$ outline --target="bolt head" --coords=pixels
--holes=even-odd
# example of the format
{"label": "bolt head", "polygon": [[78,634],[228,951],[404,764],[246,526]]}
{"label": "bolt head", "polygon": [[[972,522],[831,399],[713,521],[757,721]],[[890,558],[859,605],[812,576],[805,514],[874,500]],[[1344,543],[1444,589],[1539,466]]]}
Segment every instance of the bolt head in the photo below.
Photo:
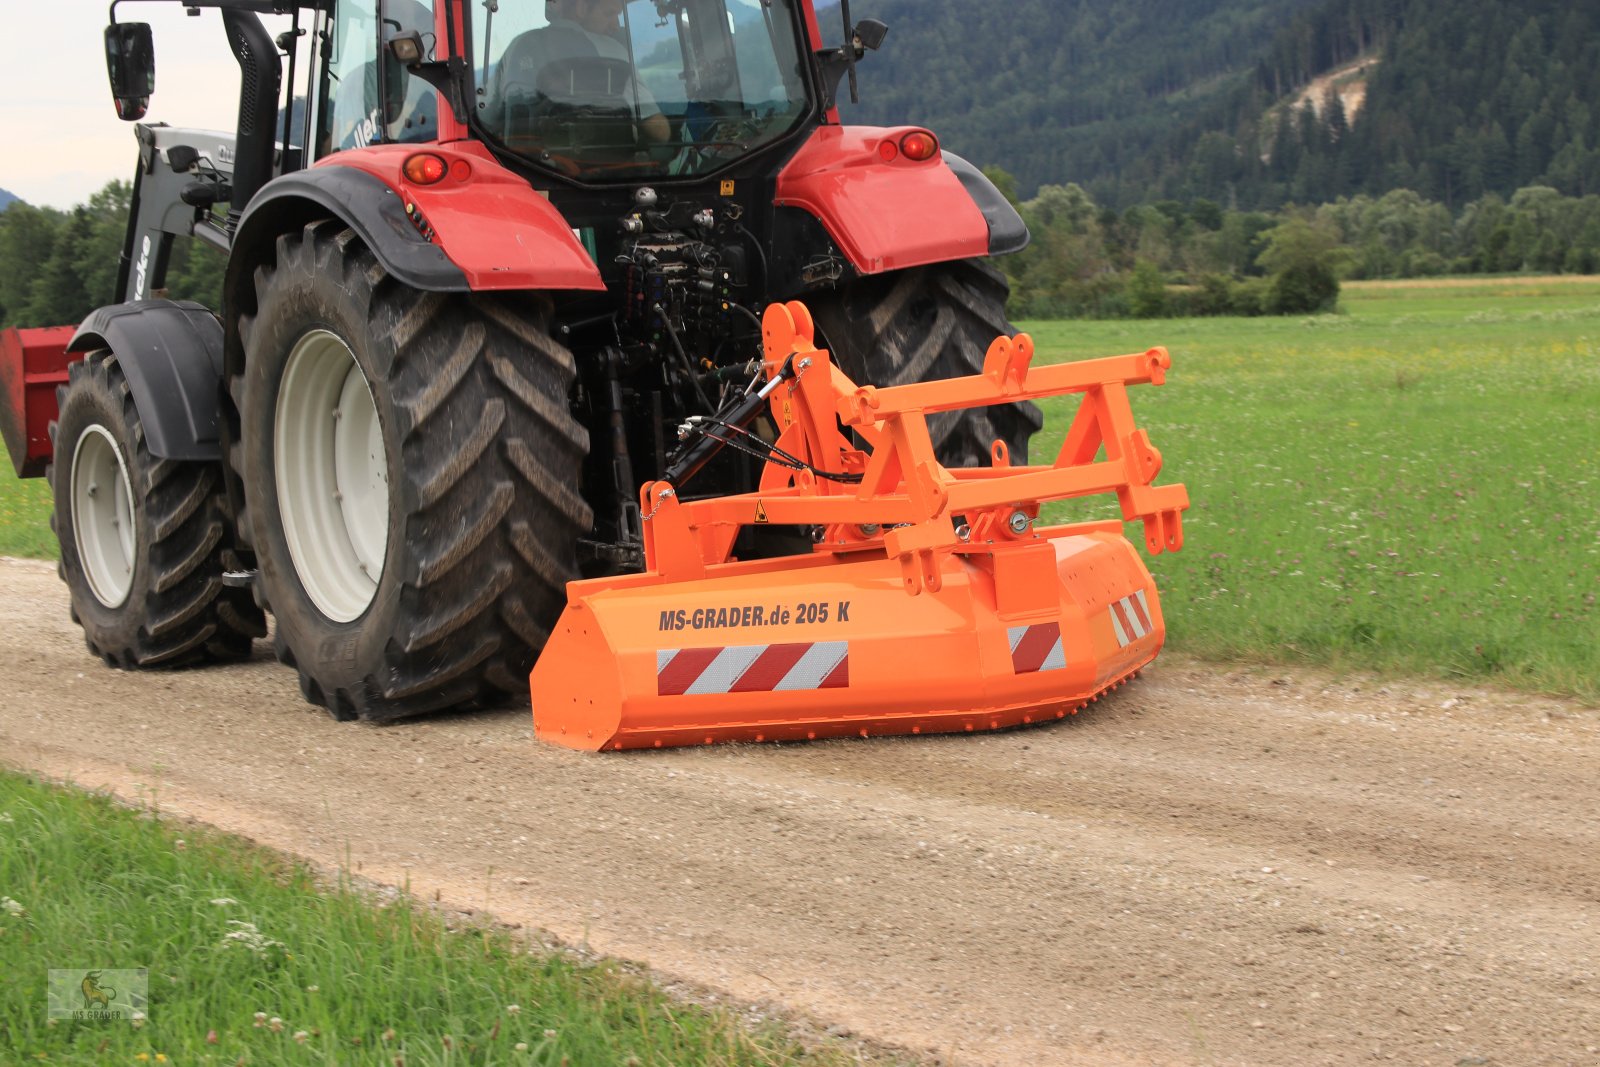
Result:
{"label": "bolt head", "polygon": [[1018,510],[1012,513],[1008,521],[1009,528],[1014,534],[1021,535],[1027,532],[1033,522],[1025,512]]}

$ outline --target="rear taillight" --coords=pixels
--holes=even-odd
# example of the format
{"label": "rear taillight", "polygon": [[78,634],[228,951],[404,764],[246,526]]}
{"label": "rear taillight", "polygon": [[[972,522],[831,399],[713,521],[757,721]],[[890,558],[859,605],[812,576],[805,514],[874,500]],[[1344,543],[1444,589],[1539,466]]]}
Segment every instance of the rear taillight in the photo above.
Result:
{"label": "rear taillight", "polygon": [[449,169],[444,159],[440,156],[429,153],[421,153],[410,157],[403,164],[403,173],[410,182],[420,185],[429,185],[436,184],[444,179],[448,173]]}
{"label": "rear taillight", "polygon": [[903,136],[899,144],[899,150],[908,159],[919,162],[929,160],[939,153],[939,142],[932,133],[925,131],[914,131]]}

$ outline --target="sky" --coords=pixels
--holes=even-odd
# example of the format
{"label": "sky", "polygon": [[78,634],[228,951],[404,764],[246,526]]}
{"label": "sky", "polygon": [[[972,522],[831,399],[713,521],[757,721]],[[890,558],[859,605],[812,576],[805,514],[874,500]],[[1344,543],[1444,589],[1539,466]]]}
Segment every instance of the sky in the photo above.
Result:
{"label": "sky", "polygon": [[[0,0],[7,29],[8,56],[0,68],[0,128],[8,136],[8,150],[0,153],[0,186],[34,205],[66,208],[82,202],[112,179],[131,179],[138,159],[132,124],[117,119],[111,99],[103,52],[103,32],[109,8],[108,0]],[[123,2],[118,8],[118,21],[145,21],[152,24],[156,59],[156,87],[145,122],[164,121],[173,125],[232,130],[237,118],[238,69],[224,37],[220,13],[212,8],[191,19],[176,2]],[[269,30],[276,32],[287,20],[268,20]]]}

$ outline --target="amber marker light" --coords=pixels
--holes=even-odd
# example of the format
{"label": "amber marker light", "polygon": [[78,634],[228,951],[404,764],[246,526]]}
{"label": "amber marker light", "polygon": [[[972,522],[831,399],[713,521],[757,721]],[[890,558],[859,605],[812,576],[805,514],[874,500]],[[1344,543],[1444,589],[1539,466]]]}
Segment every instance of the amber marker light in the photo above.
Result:
{"label": "amber marker light", "polygon": [[913,131],[902,138],[899,145],[901,153],[908,159],[919,162],[931,159],[939,153],[939,142],[932,133],[925,131]]}
{"label": "amber marker light", "polygon": [[410,156],[403,165],[403,173],[410,182],[420,185],[433,185],[444,179],[448,172],[448,168],[444,160],[439,156],[427,153]]}

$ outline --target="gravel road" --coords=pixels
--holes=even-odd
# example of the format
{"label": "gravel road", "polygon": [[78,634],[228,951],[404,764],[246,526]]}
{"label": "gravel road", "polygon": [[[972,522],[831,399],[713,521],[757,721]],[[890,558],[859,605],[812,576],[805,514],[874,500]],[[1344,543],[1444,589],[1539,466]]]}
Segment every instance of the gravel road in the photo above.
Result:
{"label": "gravel road", "polygon": [[1006,734],[589,756],[536,745],[525,709],[441,717],[384,728],[337,723],[301,702],[293,675],[262,650],[244,666],[140,675],[109,671],[87,655],[51,565],[3,560],[0,578],[0,759],[23,768],[138,797],[327,865],[351,861],[363,875],[532,926],[749,1002],[774,1004],[836,1028],[962,1064],[1600,1064],[1600,711],[1562,702],[1421,683],[1381,684],[1263,668],[1228,671],[1167,657],[1141,680],[1073,720]]}

